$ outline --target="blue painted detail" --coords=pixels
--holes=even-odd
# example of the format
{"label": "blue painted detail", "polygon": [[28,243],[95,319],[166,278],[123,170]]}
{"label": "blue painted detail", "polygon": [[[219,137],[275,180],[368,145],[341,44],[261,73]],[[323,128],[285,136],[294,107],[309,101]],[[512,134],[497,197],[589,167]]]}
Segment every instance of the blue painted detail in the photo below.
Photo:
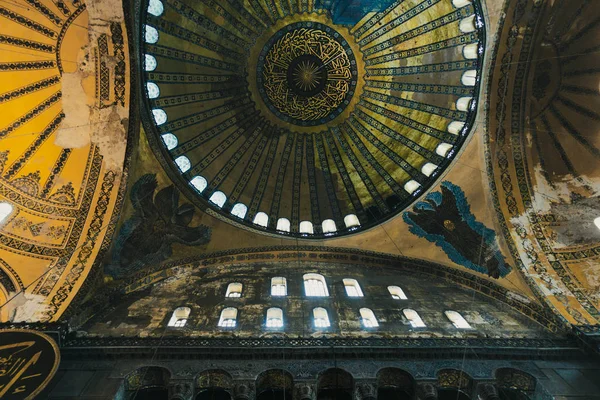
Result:
{"label": "blue painted detail", "polygon": [[314,3],[317,9],[324,9],[329,11],[334,23],[338,25],[354,26],[357,23],[369,12],[378,12],[384,10],[389,7],[394,3],[394,0],[318,0]]}
{"label": "blue painted detail", "polygon": [[[453,262],[475,271],[486,274],[492,275],[493,271],[489,270],[492,264],[497,277],[504,277],[510,272],[511,268],[506,262],[499,249],[495,232],[476,220],[471,211],[465,195],[461,188],[445,180],[441,186],[449,191],[454,199],[444,199],[443,192],[432,192],[427,195],[424,200],[416,203],[413,208],[413,212],[404,212],[403,219],[409,226],[410,232],[435,244],[443,250]],[[465,256],[465,250],[470,247],[471,251],[474,243],[465,241],[458,245],[450,243],[445,235],[460,235],[459,230],[452,232],[445,228],[442,220],[435,224],[436,232],[432,232],[431,225],[427,230],[414,220],[421,214],[433,211],[432,218],[446,213],[442,208],[443,200],[452,200],[461,220],[450,221],[457,226],[466,224],[473,232],[468,232],[479,238],[482,256],[478,257],[485,262],[477,263]]]}

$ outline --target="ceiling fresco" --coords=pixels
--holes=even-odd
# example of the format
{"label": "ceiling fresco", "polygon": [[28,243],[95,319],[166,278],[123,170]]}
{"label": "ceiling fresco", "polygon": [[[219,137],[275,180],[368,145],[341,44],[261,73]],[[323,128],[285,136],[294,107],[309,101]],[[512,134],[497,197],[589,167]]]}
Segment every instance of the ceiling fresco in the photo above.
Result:
{"label": "ceiling fresco", "polygon": [[3,2],[0,6],[0,172],[0,200],[7,208],[0,226],[0,321],[48,321],[58,319],[83,283],[98,255],[106,249],[112,230],[110,223],[119,198],[126,141],[129,95],[129,82],[127,38],[121,8],[106,10],[96,4],[87,5],[77,0],[71,2],[26,0],[22,2]]}
{"label": "ceiling fresco", "polygon": [[490,113],[486,138],[489,146],[487,160],[492,176],[492,191],[501,226],[513,257],[539,296],[543,298],[571,324],[597,324],[600,320],[600,233],[593,220],[600,215],[600,175],[598,166],[600,159],[600,116],[596,111],[600,106],[599,84],[600,78],[598,46],[600,9],[593,2],[568,0],[530,2],[522,0],[508,1],[506,11],[507,19],[499,37],[497,58],[490,81]]}
{"label": "ceiling fresco", "polygon": [[485,30],[479,2],[443,1],[364,2],[362,12],[340,15],[326,2],[267,2],[151,1],[147,7],[141,50],[145,73],[145,126],[155,153],[177,186],[200,207],[215,216],[258,231],[307,238],[335,236],[366,229],[394,216],[413,202],[439,178],[463,145],[475,118],[485,42]]}

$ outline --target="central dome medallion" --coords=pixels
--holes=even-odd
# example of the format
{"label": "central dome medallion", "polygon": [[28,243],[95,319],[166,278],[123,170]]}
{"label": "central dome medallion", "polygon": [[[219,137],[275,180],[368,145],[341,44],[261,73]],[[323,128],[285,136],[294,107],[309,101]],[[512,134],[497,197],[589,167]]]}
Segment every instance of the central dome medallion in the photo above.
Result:
{"label": "central dome medallion", "polygon": [[290,24],[273,35],[260,54],[257,69],[257,81],[260,93],[269,110],[283,121],[302,126],[314,126],[324,124],[336,118],[349,104],[357,85],[357,69],[355,57],[348,42],[337,32],[328,26],[320,23],[307,21]]}
{"label": "central dome medallion", "polygon": [[145,70],[142,77],[146,89],[142,117],[149,142],[162,165],[181,192],[209,214],[237,226],[269,234],[307,238],[320,238],[353,233],[373,227],[405,210],[436,182],[465,142],[475,121],[485,40],[483,20],[478,0],[382,0],[358,0],[351,2],[301,0],[149,0],[143,20],[143,39],[139,55]]}

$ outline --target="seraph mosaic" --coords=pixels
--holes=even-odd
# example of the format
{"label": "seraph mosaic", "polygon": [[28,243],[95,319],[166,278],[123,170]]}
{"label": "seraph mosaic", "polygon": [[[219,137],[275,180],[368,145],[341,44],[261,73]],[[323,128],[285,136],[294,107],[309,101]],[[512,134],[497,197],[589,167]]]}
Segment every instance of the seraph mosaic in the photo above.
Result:
{"label": "seraph mosaic", "polygon": [[461,188],[445,180],[441,185],[441,192],[432,192],[427,195],[424,200],[415,204],[412,212],[406,212],[402,215],[404,220],[410,227],[410,232],[431,242],[442,248],[452,261],[469,269],[497,278],[506,276],[510,272],[511,268],[506,262],[499,249],[495,232],[476,220],[475,216],[471,212],[465,195]]}
{"label": "seraph mosaic", "polygon": [[135,210],[133,215],[122,226],[114,245],[110,264],[106,268],[106,273],[116,278],[140,269],[145,266],[162,262],[172,255],[172,244],[178,243],[190,246],[204,245],[209,243],[211,235],[211,229],[203,225],[193,227],[189,226],[195,214],[195,208],[189,203],[179,204],[179,193],[172,184],[155,193],[158,185],[155,174],[145,174],[132,187],[130,193],[130,200]]}

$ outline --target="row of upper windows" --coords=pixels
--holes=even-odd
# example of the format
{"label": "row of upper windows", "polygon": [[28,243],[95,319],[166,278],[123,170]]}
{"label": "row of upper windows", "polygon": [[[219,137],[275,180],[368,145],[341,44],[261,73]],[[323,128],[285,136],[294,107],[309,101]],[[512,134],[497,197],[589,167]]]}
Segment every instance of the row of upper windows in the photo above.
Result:
{"label": "row of upper windows", "polygon": [[[265,320],[265,327],[278,329],[284,327],[283,310],[280,308],[272,307],[267,310]],[[236,326],[237,322],[238,310],[232,306],[222,309],[218,323],[218,327],[228,328],[232,328]],[[179,307],[174,311],[172,316],[168,323],[169,327],[181,327],[185,326],[191,312],[190,307]],[[317,307],[313,309],[313,324],[315,328],[327,328],[331,325],[327,310],[322,307]],[[375,315],[371,309],[362,307],[359,311],[362,325],[366,328],[378,327],[379,323]],[[470,325],[461,314],[455,311],[448,310],[444,312],[446,316],[453,324],[457,329],[471,329]],[[422,328],[427,326],[416,311],[411,309],[403,309],[403,314],[413,328]]]}
{"label": "row of upper windows", "polygon": [[[325,279],[321,274],[310,273],[303,276],[305,295],[308,297],[325,297],[329,296],[328,288]],[[271,296],[287,296],[287,281],[285,277],[273,277],[271,280]],[[364,295],[360,285],[356,279],[344,278],[343,282],[346,292],[349,297],[363,297]],[[243,284],[238,282],[233,282],[228,285],[225,296],[231,298],[238,298],[242,296]],[[388,286],[388,290],[393,299],[406,300],[407,298],[405,294],[401,288],[397,286]]]}

